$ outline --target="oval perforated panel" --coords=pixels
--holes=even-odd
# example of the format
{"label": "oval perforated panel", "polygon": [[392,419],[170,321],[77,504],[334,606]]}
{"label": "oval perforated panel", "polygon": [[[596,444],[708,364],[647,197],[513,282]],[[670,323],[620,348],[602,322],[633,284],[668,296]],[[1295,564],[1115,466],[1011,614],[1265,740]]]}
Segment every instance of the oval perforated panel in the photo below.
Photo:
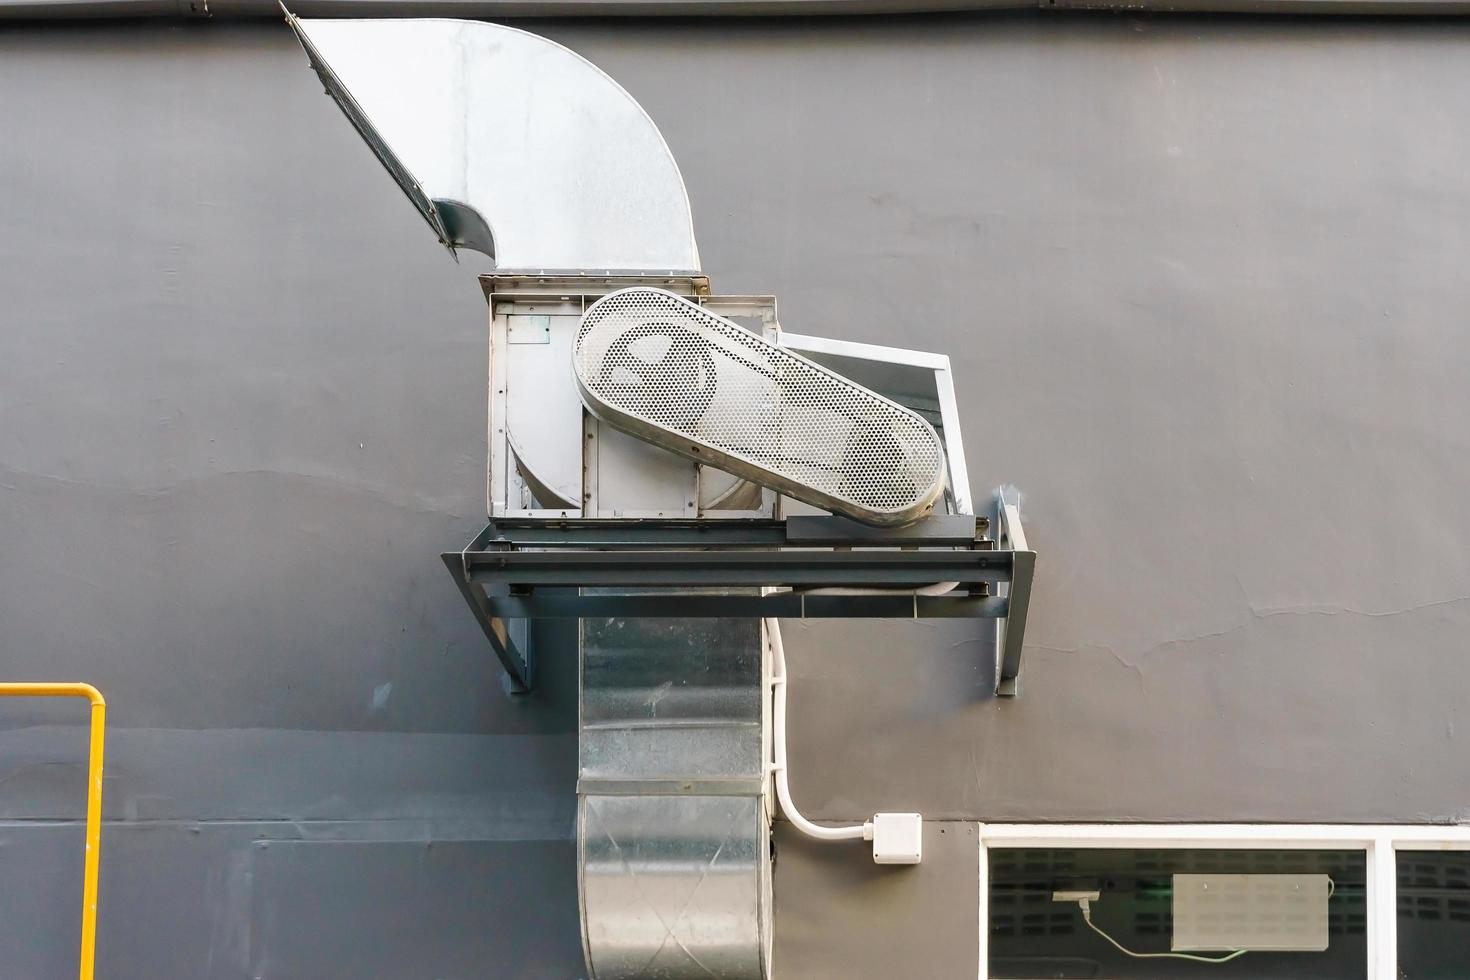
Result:
{"label": "oval perforated panel", "polygon": [[573,350],[575,373],[584,399],[592,413],[636,436],[684,456],[712,464],[812,504],[876,525],[904,524],[928,515],[943,489],[944,459],[942,445],[934,429],[915,413],[674,294],[647,286],[609,293],[586,309]]}

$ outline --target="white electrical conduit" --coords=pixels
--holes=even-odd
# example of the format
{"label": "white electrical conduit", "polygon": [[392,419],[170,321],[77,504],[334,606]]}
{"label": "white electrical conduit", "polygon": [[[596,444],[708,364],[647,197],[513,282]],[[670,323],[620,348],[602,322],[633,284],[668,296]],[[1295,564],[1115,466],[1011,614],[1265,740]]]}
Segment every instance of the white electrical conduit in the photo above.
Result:
{"label": "white electrical conduit", "polygon": [[[773,668],[773,759],[771,767],[775,778],[777,796],[781,809],[793,826],[809,837],[820,840],[873,840],[873,821],[842,827],[827,827],[814,823],[801,814],[791,798],[787,758],[786,738],[788,681],[784,648],[778,618],[764,618],[764,623],[772,650]],[[912,589],[856,588],[817,588],[801,591],[805,594],[877,595],[906,594],[933,596],[948,594],[958,588],[959,582],[941,582]]]}
{"label": "white electrical conduit", "polygon": [[[772,772],[776,778],[776,799],[781,802],[781,811],[797,830],[817,840],[873,840],[873,820],[847,827],[824,827],[804,818],[791,796],[791,777],[786,766],[786,646],[781,641],[781,620],[766,619],[766,634],[770,639],[772,702]],[[915,589],[866,589],[829,588],[803,589],[805,595],[945,595],[961,586],[959,582],[937,582]]]}
{"label": "white electrical conduit", "polygon": [[828,827],[815,824],[800,813],[791,798],[787,761],[786,742],[787,700],[787,671],[783,644],[778,619],[767,617],[764,621],[772,652],[773,666],[773,769],[778,800],[782,811],[793,826],[809,837],[826,841],[872,839],[872,823],[839,827]]}

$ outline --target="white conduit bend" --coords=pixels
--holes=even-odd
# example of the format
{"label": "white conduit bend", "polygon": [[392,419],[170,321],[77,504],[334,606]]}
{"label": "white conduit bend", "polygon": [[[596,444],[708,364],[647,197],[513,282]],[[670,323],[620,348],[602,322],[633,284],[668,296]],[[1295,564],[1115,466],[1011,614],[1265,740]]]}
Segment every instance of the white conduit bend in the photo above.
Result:
{"label": "white conduit bend", "polygon": [[[764,624],[772,651],[773,669],[773,757],[771,768],[775,778],[777,796],[781,809],[791,824],[804,834],[815,839],[827,841],[852,840],[874,840],[874,824],[871,820],[859,825],[832,827],[816,824],[801,814],[791,797],[786,745],[788,678],[784,648],[779,622],[777,618],[764,618]],[[806,594],[837,594],[856,595],[907,594],[933,596],[948,594],[958,588],[959,582],[941,582],[913,589],[854,588],[818,588],[802,591]]]}
{"label": "white conduit bend", "polygon": [[773,666],[773,770],[775,778],[777,797],[782,811],[793,826],[809,837],[828,841],[872,839],[872,821],[859,825],[835,827],[822,826],[814,823],[801,814],[791,798],[786,749],[787,695],[787,671],[783,644],[778,619],[767,617],[764,621],[772,652]]}

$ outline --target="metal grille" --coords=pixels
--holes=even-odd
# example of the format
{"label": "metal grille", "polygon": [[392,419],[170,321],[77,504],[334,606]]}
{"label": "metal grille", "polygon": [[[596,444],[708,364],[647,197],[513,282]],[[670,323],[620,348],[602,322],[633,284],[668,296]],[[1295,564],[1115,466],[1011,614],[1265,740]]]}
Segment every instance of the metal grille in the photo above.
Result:
{"label": "metal grille", "polygon": [[910,522],[928,514],[943,489],[944,454],[936,431],[918,415],[671,293],[645,286],[610,293],[586,309],[574,348],[575,371],[583,397],[595,415],[654,444],[773,487],[796,498],[872,524],[890,525]]}

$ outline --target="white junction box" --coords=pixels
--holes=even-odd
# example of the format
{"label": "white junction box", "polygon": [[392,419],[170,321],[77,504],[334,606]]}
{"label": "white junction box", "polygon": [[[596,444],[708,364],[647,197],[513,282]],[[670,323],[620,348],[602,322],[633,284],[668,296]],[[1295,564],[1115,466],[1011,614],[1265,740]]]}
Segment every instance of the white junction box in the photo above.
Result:
{"label": "white junction box", "polygon": [[878,813],[873,818],[873,861],[878,864],[920,864],[922,855],[922,816],[918,813]]}
{"label": "white junction box", "polygon": [[1255,951],[1322,951],[1328,948],[1328,903],[1334,885],[1326,874],[1174,874],[1173,879],[1173,951],[1225,951],[1243,949]]}

